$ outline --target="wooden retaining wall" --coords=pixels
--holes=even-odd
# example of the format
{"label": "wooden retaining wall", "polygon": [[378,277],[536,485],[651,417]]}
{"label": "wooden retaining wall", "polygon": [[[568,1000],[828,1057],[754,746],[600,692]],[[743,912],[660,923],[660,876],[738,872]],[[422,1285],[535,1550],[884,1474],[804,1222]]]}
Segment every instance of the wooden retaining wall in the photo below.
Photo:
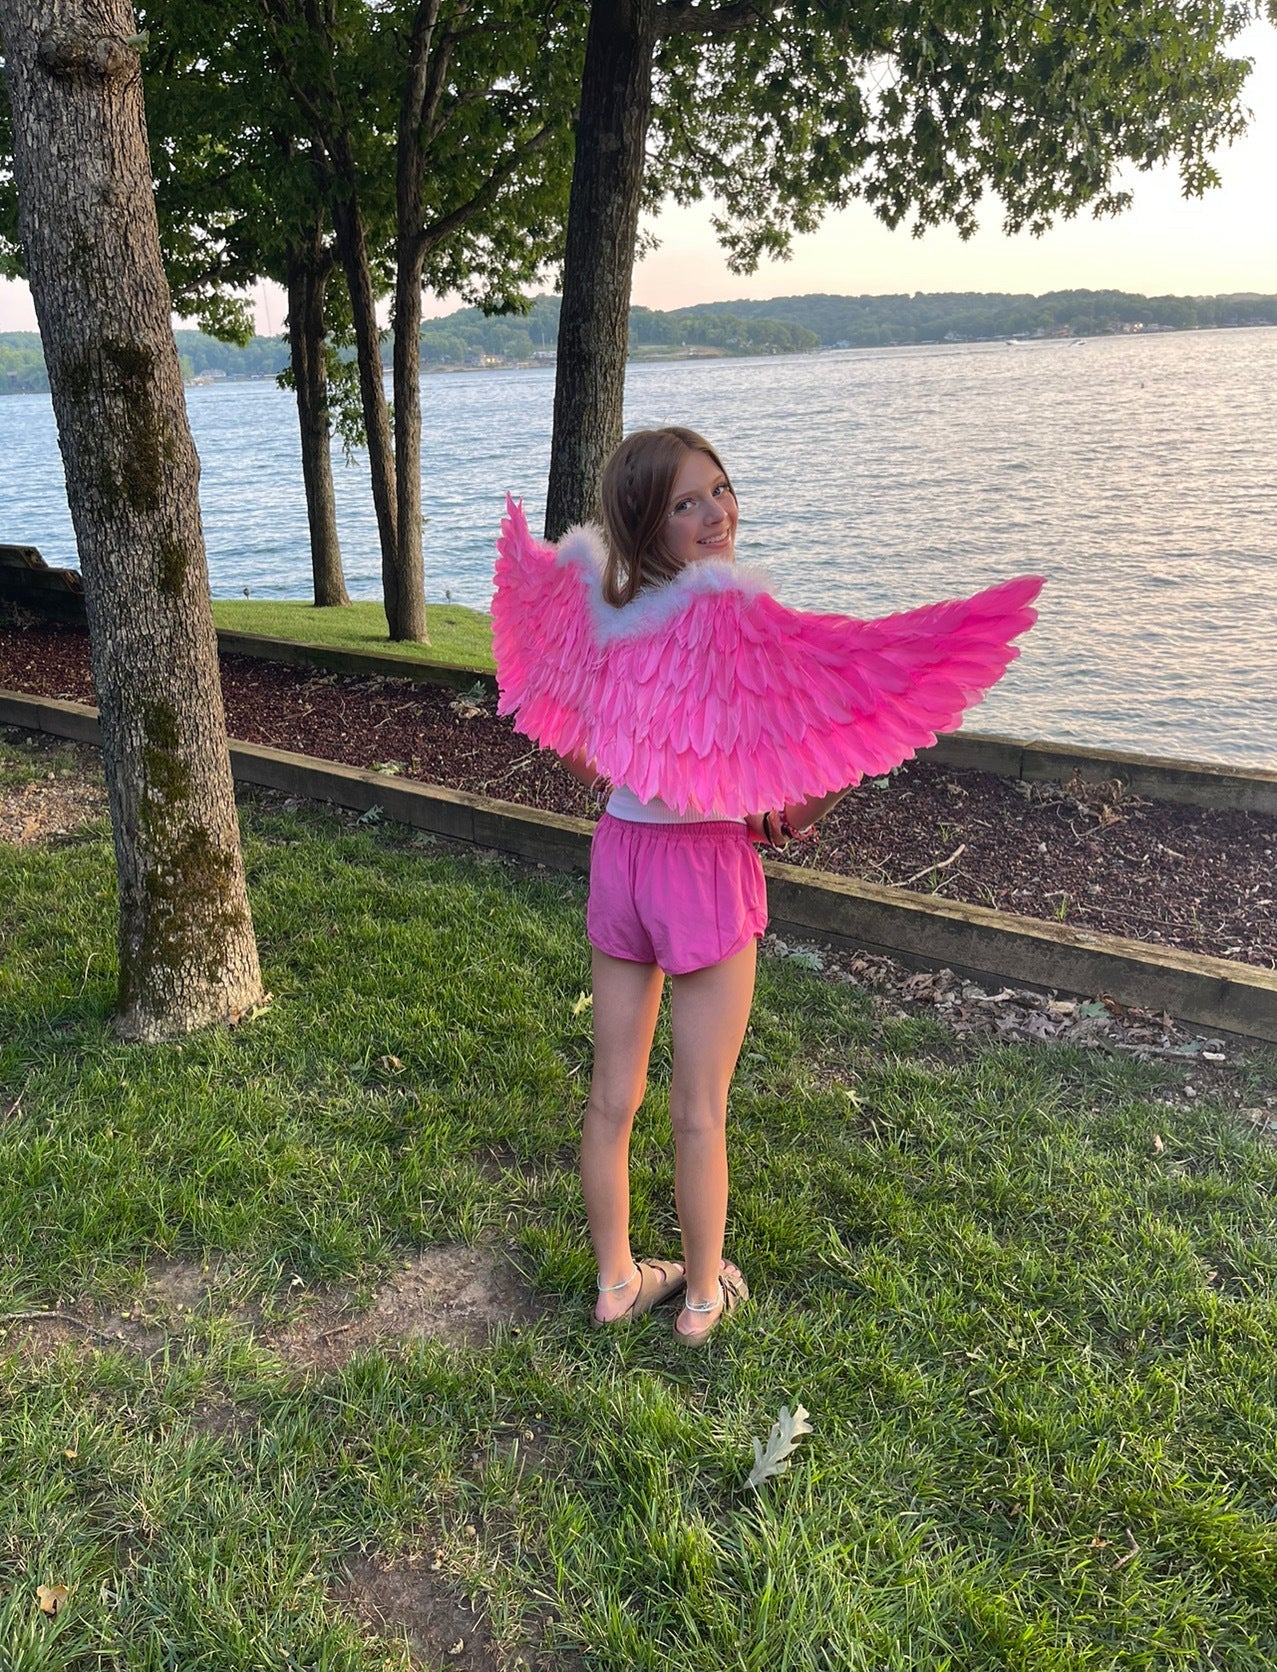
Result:
{"label": "wooden retaining wall", "polygon": [[[985,983],[1021,985],[1087,996],[1103,993],[1126,1005],[1166,1012],[1197,1026],[1277,1043],[1277,972],[1031,919],[767,861],[772,926],[781,934],[888,954],[916,967],[947,968]],[[564,870],[585,869],[592,826],[587,822],[281,751],[232,742],[231,755],[236,781],[362,811],[377,806],[388,819]],[[98,741],[97,710],[68,702],[0,691],[0,723],[94,744]]]}

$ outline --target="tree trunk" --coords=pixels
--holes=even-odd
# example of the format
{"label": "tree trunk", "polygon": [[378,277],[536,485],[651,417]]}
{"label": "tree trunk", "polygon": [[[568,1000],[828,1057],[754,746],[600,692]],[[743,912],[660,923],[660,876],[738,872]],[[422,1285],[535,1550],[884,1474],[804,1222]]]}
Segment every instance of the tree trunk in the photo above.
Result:
{"label": "tree trunk", "polygon": [[439,8],[438,0],[423,0],[416,9],[409,45],[396,139],[396,281],[394,315],[393,383],[397,504],[397,618],[390,621],[391,640],[428,643],[425,600],[421,505],[421,435],[420,356],[421,288],[424,261],[421,123],[430,80],[430,55]]}
{"label": "tree trunk", "polygon": [[403,250],[397,262],[393,375],[395,425],[394,430],[397,502],[396,594],[398,602],[397,617],[389,620],[391,640],[428,643],[425,596],[421,500],[421,419],[420,378],[421,258]]}
{"label": "tree trunk", "polygon": [[299,421],[303,473],[309,526],[315,606],[320,607],[346,606],[351,603],[345,587],[337,525],[331,459],[331,437],[325,345],[324,296],[330,268],[318,231],[311,247],[292,247],[287,254],[288,318],[291,360]]}
{"label": "tree trunk", "polygon": [[400,613],[397,555],[397,488],[390,415],[385,393],[375,293],[363,216],[353,190],[335,189],[332,208],[337,249],[349,289],[359,369],[361,397],[382,564],[384,606],[392,638]]}
{"label": "tree trunk", "polygon": [[243,1015],[263,997],[246,890],[222,704],[198,497],[199,464],[188,425],[158,237],[133,14],[126,0],[0,0],[0,23],[14,124],[14,163],[28,273],[41,330],[85,589],[119,883],[119,1032],[151,1042]]}
{"label": "tree trunk", "polygon": [[552,447],[545,535],[557,540],[569,526],[596,516],[603,463],[621,438],[630,298],[652,92],[653,63],[657,36],[657,0],[592,0],[570,198],[558,343]]}

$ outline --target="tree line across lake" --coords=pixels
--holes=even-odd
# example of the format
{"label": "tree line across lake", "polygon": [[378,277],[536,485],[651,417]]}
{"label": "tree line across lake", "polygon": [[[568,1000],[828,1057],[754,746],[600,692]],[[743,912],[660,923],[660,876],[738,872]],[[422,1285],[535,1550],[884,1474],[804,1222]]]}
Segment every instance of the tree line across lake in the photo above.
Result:
{"label": "tree line across lake", "polygon": [[[633,307],[630,311],[630,353],[703,348],[734,355],[807,352],[821,347],[868,347],[1067,334],[1086,337],[1149,327],[1178,330],[1277,325],[1277,295],[1239,294],[1209,297],[1145,296],[1117,291],[1070,290],[1036,296],[999,293],[926,293],[871,296],[809,295],[703,304],[672,312]],[[460,366],[489,360],[516,364],[554,355],[561,302],[557,296],[537,296],[526,314],[487,315],[472,307],[423,323],[420,334],[423,365]],[[176,332],[183,370],[188,379],[218,373],[232,379],[277,376],[288,364],[287,338],[257,336],[241,348],[191,329]],[[49,387],[38,333],[0,333],[0,392],[41,392]],[[384,359],[389,366],[392,340],[388,333]]]}

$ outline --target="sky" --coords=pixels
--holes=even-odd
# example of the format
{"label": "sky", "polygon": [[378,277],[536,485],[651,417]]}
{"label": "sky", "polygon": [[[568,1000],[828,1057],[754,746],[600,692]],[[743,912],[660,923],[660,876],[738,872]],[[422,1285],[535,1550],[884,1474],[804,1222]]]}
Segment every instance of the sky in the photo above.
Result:
{"label": "sky", "polygon": [[[1223,184],[1200,201],[1183,199],[1174,170],[1130,174],[1135,206],[1121,217],[1097,220],[1086,214],[1039,237],[1003,235],[996,201],[986,205],[979,232],[965,244],[949,230],[937,229],[916,240],[904,229],[891,233],[862,205],[828,217],[818,231],[796,240],[790,261],[766,263],[746,279],[730,273],[713,237],[709,205],[669,209],[648,223],[661,245],[636,267],[632,299],[637,305],[667,310],[703,302],[824,292],[847,295],[949,291],[1005,291],[1038,294],[1055,289],[1115,289],[1144,294],[1277,293],[1277,27],[1256,23],[1239,39],[1235,51],[1256,60],[1243,97],[1254,113],[1245,138],[1215,158]],[[0,330],[34,330],[36,318],[25,286],[0,280]],[[283,329],[282,293],[262,285],[257,294],[258,330],[273,334]],[[435,317],[458,306],[456,298],[427,298],[425,313]]]}

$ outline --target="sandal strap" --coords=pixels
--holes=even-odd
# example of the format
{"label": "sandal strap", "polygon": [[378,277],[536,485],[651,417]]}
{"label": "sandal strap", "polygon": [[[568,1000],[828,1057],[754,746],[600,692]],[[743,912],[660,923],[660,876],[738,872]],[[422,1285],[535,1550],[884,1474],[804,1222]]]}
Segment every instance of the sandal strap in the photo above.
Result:
{"label": "sandal strap", "polygon": [[637,1262],[634,1262],[631,1274],[621,1282],[611,1285],[605,1285],[596,1282],[597,1292],[601,1294],[614,1293],[626,1288],[641,1276]]}

